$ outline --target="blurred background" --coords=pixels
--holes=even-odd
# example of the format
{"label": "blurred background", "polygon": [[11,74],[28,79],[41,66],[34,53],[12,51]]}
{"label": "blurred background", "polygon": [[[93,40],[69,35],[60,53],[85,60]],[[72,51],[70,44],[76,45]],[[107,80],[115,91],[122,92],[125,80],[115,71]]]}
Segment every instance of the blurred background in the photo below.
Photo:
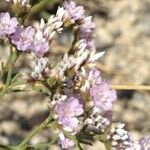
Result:
{"label": "blurred background", "polygon": [[[150,0],[74,0],[80,5],[84,6],[88,15],[92,15],[97,27],[95,31],[95,40],[97,51],[106,51],[105,56],[100,60],[99,64],[103,77],[111,80],[113,84],[129,84],[150,85]],[[44,95],[33,92],[28,93],[21,92],[17,93],[12,93],[4,97],[4,101],[0,103],[0,144],[10,144],[14,145],[20,142],[24,137],[33,127],[41,122],[48,114],[48,108],[47,106],[48,100]],[[114,122],[125,122],[127,131],[130,131],[136,140],[146,135],[150,134],[150,92],[146,91],[128,90],[117,90],[118,100],[114,105],[114,113],[113,118]],[[27,24],[35,24],[42,17],[46,19],[50,16],[48,15],[55,13],[60,2],[53,0],[49,1],[47,0],[43,0],[40,5],[33,10]],[[72,34],[68,31],[64,31],[62,36],[58,36],[58,42],[54,41],[50,55],[52,59],[62,55],[66,49],[66,43],[69,43],[68,39],[71,43]],[[46,129],[42,134],[38,134],[31,141],[33,145],[40,142],[44,142],[49,138],[49,133]],[[27,59],[28,55],[20,58],[16,66],[16,71],[20,69],[24,71],[28,69]],[[8,53],[7,47],[0,44],[0,61],[4,61]],[[7,4],[4,0],[0,0],[0,12],[9,10],[8,2]],[[100,143],[95,143],[93,147],[89,147],[90,150],[103,150]],[[52,150],[58,149],[55,146]]]}

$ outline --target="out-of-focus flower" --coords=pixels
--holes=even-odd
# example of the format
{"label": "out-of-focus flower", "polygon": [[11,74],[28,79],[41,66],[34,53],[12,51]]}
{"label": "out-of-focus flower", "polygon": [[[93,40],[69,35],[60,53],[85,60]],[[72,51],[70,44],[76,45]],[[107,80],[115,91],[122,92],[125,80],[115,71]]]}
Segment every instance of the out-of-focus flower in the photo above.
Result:
{"label": "out-of-focus flower", "polygon": [[89,17],[85,17],[83,20],[83,21],[79,27],[79,36],[81,39],[85,39],[85,41],[87,46],[86,47],[87,49],[91,49],[95,50],[95,46],[93,38],[93,31],[95,28],[95,24],[96,23],[92,22],[92,18],[90,15]]}
{"label": "out-of-focus flower", "polygon": [[59,34],[63,29],[62,27],[63,23],[59,18],[54,16],[53,14],[48,20],[48,21],[46,24],[45,22],[42,18],[39,26],[39,31],[41,31],[43,35],[44,39],[45,37],[46,39],[49,43],[50,44],[54,37],[57,31]]}
{"label": "out-of-focus flower", "polygon": [[72,148],[75,144],[73,141],[65,137],[63,133],[61,131],[59,134],[59,142],[58,142],[62,148],[63,149],[67,149]]}
{"label": "out-of-focus flower", "polygon": [[75,2],[74,2],[70,0],[69,1],[65,1],[63,4],[63,6],[65,9],[66,11],[67,9],[68,14],[70,17],[71,18],[75,21],[78,20],[80,20],[84,18],[84,15],[85,11],[82,6],[76,6]]}
{"label": "out-of-focus flower", "polygon": [[[131,148],[131,145],[133,141],[131,139],[128,133],[124,128],[125,124],[123,123],[118,123],[116,124],[111,126],[110,131],[107,136],[107,139],[111,141],[111,145],[113,150],[127,150],[127,148]],[[134,150],[133,148],[132,150]]]}
{"label": "out-of-focus flower", "polygon": [[43,77],[47,77],[50,71],[48,64],[48,58],[45,57],[44,59],[44,57],[38,58],[35,57],[35,58],[32,64],[32,68],[35,70],[31,73],[31,77],[34,79],[39,80],[45,78]]}
{"label": "out-of-focus flower", "polygon": [[43,33],[41,31],[37,31],[37,33],[35,34],[33,42],[31,46],[32,51],[39,57],[43,56],[48,50],[49,49],[49,45],[46,39],[46,38],[43,37]]}
{"label": "out-of-focus flower", "polygon": [[26,28],[20,27],[17,28],[15,34],[10,37],[11,38],[11,42],[17,47],[17,50],[22,51],[29,51],[31,49],[31,45],[33,41],[33,39],[35,32],[34,28],[33,28],[30,26]]}
{"label": "out-of-focus flower", "polygon": [[77,129],[79,122],[78,118],[76,117],[79,116],[84,112],[83,107],[83,105],[79,103],[79,100],[77,98],[71,97],[70,98],[65,100],[66,101],[61,102],[58,104],[56,106],[55,110],[58,116],[58,120],[61,125],[62,123],[63,128],[68,131],[71,132]]}
{"label": "out-of-focus flower", "polygon": [[16,18],[15,17],[11,18],[9,13],[7,12],[5,13],[0,13],[0,37],[5,37],[5,36],[13,34],[16,30],[18,23]]}
{"label": "out-of-focus flower", "polygon": [[58,9],[56,13],[56,18],[57,16],[58,20],[63,22],[63,23],[71,19],[69,15],[67,10],[66,10],[62,7],[58,7]]}
{"label": "out-of-focus flower", "polygon": [[141,146],[141,150],[150,150],[150,136],[146,136],[148,137],[143,137],[139,142]]}
{"label": "out-of-focus flower", "polygon": [[91,85],[100,84],[101,84],[102,80],[101,74],[99,70],[95,68],[94,67],[91,71],[90,69],[88,76],[88,80],[89,80]]}
{"label": "out-of-focus flower", "polygon": [[80,31],[82,32],[83,36],[87,36],[85,35],[94,31],[92,30],[94,30],[96,25],[94,24],[96,23],[92,22],[92,16],[88,16],[90,17],[85,17],[81,25],[80,26]]}
{"label": "out-of-focus flower", "polygon": [[90,88],[90,94],[94,103],[95,106],[104,111],[108,111],[112,110],[112,104],[116,99],[117,98],[116,93],[115,91],[111,89],[109,82],[105,81],[104,81],[100,84],[96,84]]}
{"label": "out-of-focus flower", "polygon": [[29,8],[30,4],[29,6],[30,0],[7,0],[6,1],[14,3],[12,4],[17,4],[18,3],[22,5],[23,6],[28,6]]}

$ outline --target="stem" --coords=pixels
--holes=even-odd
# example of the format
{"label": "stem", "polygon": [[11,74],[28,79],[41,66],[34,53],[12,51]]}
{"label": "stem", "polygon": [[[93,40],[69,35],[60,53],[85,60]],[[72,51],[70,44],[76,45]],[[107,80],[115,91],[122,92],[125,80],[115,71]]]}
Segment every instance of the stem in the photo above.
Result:
{"label": "stem", "polygon": [[9,86],[11,86],[11,83],[13,71],[13,67],[18,58],[20,53],[14,49],[13,48],[11,45],[10,50],[10,54],[7,61],[3,71],[1,77],[2,79],[3,77],[5,72],[8,72],[7,75],[6,83],[4,87],[2,87],[2,89],[0,91],[0,98],[2,98],[7,92],[9,88],[10,90]]}
{"label": "stem", "polygon": [[[8,75],[7,75],[7,81],[6,81],[6,85],[10,85],[11,82],[12,73],[13,73],[13,67],[19,56],[19,54],[18,51],[11,49],[12,52],[9,54],[12,55],[11,60],[9,61],[9,64],[8,64]],[[7,66],[6,67],[7,67]],[[7,68],[6,69],[7,69]]]}
{"label": "stem", "polygon": [[39,125],[32,130],[26,137],[17,147],[19,150],[21,149],[21,150],[26,147],[29,142],[33,136],[39,132],[43,129],[47,127],[48,127],[49,124],[52,120],[52,114],[50,113],[48,117]]}
{"label": "stem", "polygon": [[68,54],[73,54],[75,50],[74,48],[76,43],[77,43],[78,37],[78,31],[79,30],[75,29],[74,34],[74,38],[72,42],[71,47],[68,52]]}
{"label": "stem", "polygon": [[33,146],[35,150],[36,149],[47,148],[54,143],[55,143],[56,139],[57,141],[58,136],[55,137],[48,143],[36,144],[38,145]]}
{"label": "stem", "polygon": [[44,8],[48,3],[54,4],[59,1],[57,0],[42,0],[42,1],[32,7],[30,11],[28,16],[26,18],[26,22],[28,22],[28,21],[32,15],[38,12],[40,12],[40,10]]}
{"label": "stem", "polygon": [[19,145],[18,148],[23,149],[29,142],[33,136],[43,129],[47,127],[47,119],[38,126],[33,129],[27,136]]}
{"label": "stem", "polygon": [[[112,88],[116,90],[144,90],[147,91],[145,90],[149,91],[150,90],[150,86],[148,85],[111,85]],[[20,90],[21,87],[20,86],[20,85],[16,85],[15,91],[16,90]],[[0,88],[6,87],[5,86],[5,84],[0,84]],[[23,84],[21,84],[21,86],[23,86],[25,85]],[[41,84],[37,84],[35,85],[39,85]]]}
{"label": "stem", "polygon": [[1,149],[6,150],[12,150],[12,148],[11,147],[0,144],[0,149],[3,150]]}
{"label": "stem", "polygon": [[105,143],[104,143],[106,150],[111,150],[111,147],[109,143],[107,142]]}
{"label": "stem", "polygon": [[111,87],[116,90],[146,90],[150,91],[150,86],[148,85],[112,85]]}

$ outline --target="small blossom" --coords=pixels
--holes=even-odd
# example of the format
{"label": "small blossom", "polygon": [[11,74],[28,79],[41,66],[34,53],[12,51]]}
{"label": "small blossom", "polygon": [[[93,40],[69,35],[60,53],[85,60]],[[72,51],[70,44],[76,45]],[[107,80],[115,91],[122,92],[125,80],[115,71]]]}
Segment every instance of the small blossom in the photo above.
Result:
{"label": "small blossom", "polygon": [[75,144],[73,141],[65,137],[63,133],[61,133],[63,132],[59,133],[59,143],[63,150],[64,149],[68,149],[72,148]]}
{"label": "small blossom", "polygon": [[146,136],[148,137],[143,137],[139,142],[141,146],[141,150],[150,150],[150,136]]}
{"label": "small blossom", "polygon": [[76,130],[78,126],[79,122],[78,118],[76,117],[79,116],[84,112],[83,107],[83,105],[79,103],[79,100],[77,98],[71,97],[70,98],[64,101],[59,103],[58,105],[57,103],[55,110],[58,116],[58,120],[60,124],[62,124],[63,127],[67,130],[71,132],[74,130]]}
{"label": "small blossom", "polygon": [[112,109],[112,103],[116,100],[117,96],[116,97],[116,92],[110,88],[110,84],[108,82],[104,81],[100,84],[96,84],[90,88],[90,94],[91,96],[95,106],[104,111],[108,111]]}
{"label": "small blossom", "polygon": [[95,50],[95,46],[92,33],[93,33],[93,31],[95,27],[95,23],[93,21],[92,23],[92,18],[90,15],[89,17],[85,17],[83,20],[83,21],[79,27],[79,36],[81,39],[85,39],[85,40],[87,47],[85,48]]}
{"label": "small blossom", "polygon": [[63,22],[63,23],[71,19],[69,15],[67,10],[66,10],[62,7],[58,7],[56,14],[56,16],[58,19],[59,20]]}
{"label": "small blossom", "polygon": [[36,58],[36,56],[32,64],[32,68],[35,70],[31,73],[31,77],[34,79],[39,80],[45,78],[43,77],[47,77],[50,71],[48,64],[48,58],[45,57],[44,59],[44,57],[40,58]]}
{"label": "small blossom", "polygon": [[91,34],[95,28],[95,24],[96,23],[92,22],[92,16],[88,16],[90,17],[85,17],[82,23],[79,28],[80,28],[80,33],[81,31],[84,37],[87,36],[88,32],[89,33]]}
{"label": "small blossom", "polygon": [[[110,129],[110,133],[109,133],[107,138],[111,141],[111,146],[112,144],[113,149],[118,150],[127,150],[127,148],[131,148],[131,143],[133,142],[130,137],[128,133],[124,128],[125,124],[121,123],[117,123],[116,125],[112,125],[112,127]],[[132,150],[134,150],[133,148]]]}
{"label": "small blossom", "polygon": [[0,13],[0,37],[4,37],[4,36],[13,34],[16,30],[18,23],[16,18],[15,17],[11,18],[10,17],[9,13],[7,12],[5,13]]}
{"label": "small blossom", "polygon": [[56,33],[57,30],[58,34],[59,32],[60,34],[63,29],[62,27],[63,23],[62,20],[60,20],[57,16],[56,18],[53,14],[52,16],[49,17],[51,18],[49,18],[47,23],[46,24],[42,18],[41,21],[39,25],[39,31],[41,31],[43,35],[44,39],[45,37],[46,39],[50,44],[53,39]]}
{"label": "small blossom", "polygon": [[66,9],[69,15],[71,19],[72,18],[74,21],[83,19],[84,17],[85,10],[84,10],[82,6],[76,6],[75,2],[74,2],[70,0],[69,1],[65,1],[63,4],[63,5],[65,9],[65,11]]}
{"label": "small blossom", "polygon": [[38,30],[34,37],[33,42],[31,46],[32,51],[37,55],[35,56],[41,57],[48,51],[49,47],[49,45],[46,39],[46,38],[43,37],[43,33],[39,31]]}
{"label": "small blossom", "polygon": [[31,44],[32,46],[33,39],[35,32],[34,28],[33,28],[30,26],[26,28],[20,27],[17,28],[15,34],[10,37],[11,38],[11,42],[16,46],[19,51],[29,51],[31,48]]}
{"label": "small blossom", "polygon": [[93,69],[89,71],[88,80],[90,81],[91,85],[100,84],[101,84],[102,80],[101,74],[99,70],[95,68],[93,68]]}
{"label": "small blossom", "polygon": [[100,110],[95,107],[92,109],[92,112],[89,117],[89,118],[86,119],[84,123],[84,124],[88,125],[89,129],[91,130],[95,130],[99,132],[99,131],[103,132],[107,129],[110,124],[110,120],[107,118],[106,118],[103,116],[102,115],[100,111]]}

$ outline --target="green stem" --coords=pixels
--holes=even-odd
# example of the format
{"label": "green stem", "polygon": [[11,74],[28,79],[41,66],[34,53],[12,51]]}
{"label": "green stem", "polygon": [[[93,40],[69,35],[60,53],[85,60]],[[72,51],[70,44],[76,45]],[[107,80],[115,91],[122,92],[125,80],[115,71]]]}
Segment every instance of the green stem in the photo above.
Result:
{"label": "green stem", "polygon": [[[36,144],[38,145],[33,146],[35,150],[36,149],[47,148],[49,148],[49,146],[55,143],[58,137],[57,135],[56,137],[55,137],[48,143]],[[32,146],[31,145],[31,147],[32,147]]]}
{"label": "green stem", "polygon": [[28,144],[32,137],[43,129],[47,127],[47,120],[46,120],[43,122],[38,126],[33,129],[27,136],[19,145],[18,148],[22,149]]}
{"label": "green stem", "polygon": [[32,130],[27,136],[17,147],[19,149],[21,149],[25,148],[33,136],[42,130],[47,127],[50,127],[48,126],[49,124],[52,120],[52,115],[50,112],[50,115],[39,125]]}
{"label": "green stem", "polygon": [[10,90],[12,78],[13,70],[14,65],[18,58],[20,54],[17,50],[16,52],[16,49],[13,49],[12,45],[10,49],[10,54],[8,58],[3,71],[1,75],[2,80],[4,75],[7,71],[7,74],[6,83],[5,87],[3,87],[0,91],[0,99],[6,94],[8,90]]}
{"label": "green stem", "polygon": [[[8,75],[7,75],[7,81],[6,81],[6,84],[7,86],[10,85],[11,82],[12,74],[13,73],[13,67],[19,56],[19,54],[18,51],[15,50],[15,49],[13,50],[13,49],[11,49],[12,52],[10,53],[12,55],[11,60],[9,61],[9,64],[7,64],[8,65]],[[7,67],[7,66],[6,66]],[[7,68],[6,69],[7,69]]]}
{"label": "green stem", "polygon": [[58,0],[43,0],[41,1],[37,4],[32,7],[28,15],[29,16],[27,16],[25,21],[28,22],[28,21],[32,15],[34,15],[36,13],[41,11],[48,3],[51,4],[56,4],[54,3],[58,2]]}
{"label": "green stem", "polygon": [[74,34],[74,39],[73,40],[70,48],[68,54],[74,54],[75,48],[75,44],[77,43],[78,37],[78,31],[79,30],[75,29]]}
{"label": "green stem", "polygon": [[12,148],[11,147],[0,144],[0,150],[12,150]]}

